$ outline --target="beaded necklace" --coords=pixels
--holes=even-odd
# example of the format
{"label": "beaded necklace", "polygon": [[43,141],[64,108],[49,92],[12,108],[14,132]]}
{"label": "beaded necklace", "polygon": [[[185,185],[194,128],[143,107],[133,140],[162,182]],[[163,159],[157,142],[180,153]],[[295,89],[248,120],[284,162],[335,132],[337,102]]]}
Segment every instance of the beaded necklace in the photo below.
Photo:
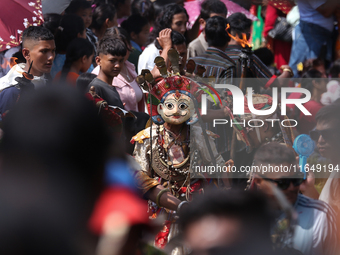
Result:
{"label": "beaded necklace", "polygon": [[[189,138],[189,129],[188,127],[186,137],[184,141],[178,141],[178,140],[181,136],[182,130],[184,126],[183,125],[181,129],[179,135],[176,136],[174,133],[164,127],[162,132],[160,132],[160,129],[158,125],[156,129],[157,137],[157,147],[159,155],[163,161],[167,164],[170,171],[174,171],[179,173],[180,174],[187,174],[189,171],[189,169],[185,169],[181,170],[182,166],[186,166],[185,162],[186,163],[189,159],[190,155],[190,152],[183,162],[177,165],[174,165],[171,161],[169,156],[166,150],[167,148],[168,150],[174,145],[179,145],[182,150],[184,156],[184,152],[182,146],[183,144],[187,144],[189,148],[190,141]],[[165,143],[164,139],[166,130],[168,133],[173,139],[169,144],[167,144],[166,148],[164,147]]]}

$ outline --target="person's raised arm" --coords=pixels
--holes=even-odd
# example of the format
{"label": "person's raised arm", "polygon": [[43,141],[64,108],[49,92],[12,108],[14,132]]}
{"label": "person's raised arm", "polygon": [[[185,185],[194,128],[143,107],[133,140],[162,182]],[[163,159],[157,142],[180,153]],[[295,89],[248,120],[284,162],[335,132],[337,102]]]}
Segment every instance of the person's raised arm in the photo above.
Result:
{"label": "person's raised arm", "polygon": [[[162,51],[160,56],[164,58],[166,65],[168,62],[168,56],[167,54],[169,50],[172,46],[171,35],[172,30],[169,28],[160,30],[159,37],[157,37],[157,40],[162,48]],[[160,75],[158,68],[156,66],[151,70],[151,74],[152,74],[154,78],[159,77]]]}
{"label": "person's raised arm", "polygon": [[193,25],[191,29],[187,30],[187,44],[188,44],[195,39],[196,39],[199,34],[200,26],[199,17],[198,17]]}

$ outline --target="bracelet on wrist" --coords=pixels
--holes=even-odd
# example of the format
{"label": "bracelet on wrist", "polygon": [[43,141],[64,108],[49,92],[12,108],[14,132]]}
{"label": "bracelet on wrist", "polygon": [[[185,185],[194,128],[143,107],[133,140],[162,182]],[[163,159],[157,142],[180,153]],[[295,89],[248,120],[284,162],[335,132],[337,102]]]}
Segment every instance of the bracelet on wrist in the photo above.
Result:
{"label": "bracelet on wrist", "polygon": [[285,68],[284,67],[283,72],[289,72],[291,77],[293,76],[293,71],[292,73],[291,69]]}
{"label": "bracelet on wrist", "polygon": [[163,194],[171,191],[168,189],[164,189],[162,190],[157,194],[156,199],[156,203],[158,207],[161,207],[160,203],[160,199]]}

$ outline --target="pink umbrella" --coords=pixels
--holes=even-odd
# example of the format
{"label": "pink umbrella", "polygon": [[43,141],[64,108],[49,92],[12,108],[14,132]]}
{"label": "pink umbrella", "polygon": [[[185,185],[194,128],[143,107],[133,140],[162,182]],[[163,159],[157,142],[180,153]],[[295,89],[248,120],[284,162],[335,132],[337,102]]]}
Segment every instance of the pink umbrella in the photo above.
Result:
{"label": "pink umbrella", "polygon": [[[190,28],[193,25],[200,14],[201,4],[204,0],[194,0],[196,1],[192,1],[186,2],[185,1],[184,6],[188,13],[189,17],[189,24]],[[253,20],[251,21],[256,21],[257,17],[253,15],[248,11],[234,2],[227,0],[222,0],[220,1],[224,2],[228,10],[228,16],[229,16],[234,13],[239,12],[245,14],[247,18]]]}
{"label": "pink umbrella", "polygon": [[43,18],[41,6],[41,0],[18,0],[6,1],[2,0],[0,3],[0,51],[6,50],[19,45],[21,41],[22,33],[24,29],[30,26],[40,26],[43,22]]}

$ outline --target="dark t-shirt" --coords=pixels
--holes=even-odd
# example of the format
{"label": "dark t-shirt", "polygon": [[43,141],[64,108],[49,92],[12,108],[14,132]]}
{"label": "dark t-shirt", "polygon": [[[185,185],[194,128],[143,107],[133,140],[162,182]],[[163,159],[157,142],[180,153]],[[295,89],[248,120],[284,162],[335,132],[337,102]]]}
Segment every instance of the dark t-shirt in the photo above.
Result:
{"label": "dark t-shirt", "polygon": [[20,90],[18,87],[14,86],[10,86],[2,91],[0,94],[0,116],[6,112],[8,110],[12,109],[13,107],[16,103],[18,99],[20,94]]}
{"label": "dark t-shirt", "polygon": [[94,86],[95,88],[96,93],[108,103],[108,105],[115,106],[117,106],[123,109],[124,109],[124,107],[119,95],[115,87],[110,85],[103,81],[97,78],[94,78],[90,84],[88,86],[87,90],[88,90],[92,87],[90,86]]}

